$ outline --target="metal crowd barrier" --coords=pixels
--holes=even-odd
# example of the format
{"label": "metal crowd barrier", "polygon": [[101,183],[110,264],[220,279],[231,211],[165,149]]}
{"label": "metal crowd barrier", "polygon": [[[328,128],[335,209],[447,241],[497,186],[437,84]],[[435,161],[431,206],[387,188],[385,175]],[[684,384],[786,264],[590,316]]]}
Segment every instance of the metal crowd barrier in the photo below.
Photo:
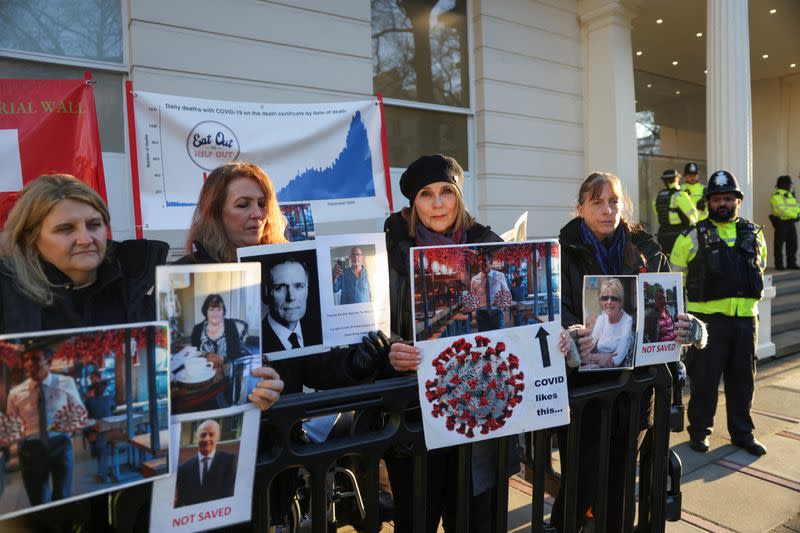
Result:
{"label": "metal crowd barrier", "polygon": [[[595,531],[603,533],[609,498],[624,498],[623,531],[636,531],[663,532],[666,522],[680,519],[680,459],[667,447],[673,409],[672,376],[663,364],[642,371],[620,374],[616,381],[570,390],[571,423],[566,438],[566,461],[561,463],[561,475],[556,475],[551,463],[555,430],[549,429],[526,434],[525,467],[532,485],[531,526],[534,532],[543,532],[545,491],[555,494],[562,478],[565,484],[565,501],[562,533],[576,531],[576,517],[567,510],[576,508],[580,427],[587,405],[599,406],[600,430],[597,436],[598,456],[598,488],[592,511],[596,518]],[[327,515],[326,474],[339,458],[358,457],[360,487],[366,515],[361,530],[375,533],[381,529],[378,507],[378,462],[385,453],[398,449],[414,457],[413,531],[425,531],[426,496],[425,491],[426,453],[419,414],[416,378],[395,378],[361,386],[285,397],[263,414],[254,490],[252,531],[267,531],[270,524],[269,486],[281,471],[302,466],[311,474],[311,500],[312,532],[327,532],[327,520],[313,520]],[[639,439],[640,406],[648,388],[654,391],[653,425],[643,438],[638,465],[638,513],[635,508],[637,455],[627,452],[624,470],[624,494],[608,495],[602,484],[608,477],[612,411],[615,399],[622,396],[629,404],[627,430],[624,440],[628,450],[635,449]],[[366,413],[365,419],[380,422],[364,424],[351,434],[316,444],[300,444],[292,437],[300,420],[347,411]],[[470,447],[461,446],[459,452],[457,532],[469,531]],[[505,510],[508,506],[508,484],[506,478],[507,446],[499,446],[495,508]],[[507,531],[507,512],[497,512],[494,527],[495,532]]]}

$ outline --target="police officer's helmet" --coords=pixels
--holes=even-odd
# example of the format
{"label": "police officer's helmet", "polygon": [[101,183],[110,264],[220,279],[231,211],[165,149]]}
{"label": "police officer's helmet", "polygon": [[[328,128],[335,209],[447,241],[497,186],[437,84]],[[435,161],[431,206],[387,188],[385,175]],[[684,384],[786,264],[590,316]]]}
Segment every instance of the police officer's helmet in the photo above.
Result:
{"label": "police officer's helmet", "polygon": [[690,162],[685,165],[684,170],[684,172],[683,170],[684,175],[689,174],[699,174],[699,169],[696,163],[694,162]]}
{"label": "police officer's helmet", "polygon": [[676,169],[667,169],[662,172],[661,178],[665,183],[669,183],[673,182],[676,178],[680,178],[680,174],[678,173]]}
{"label": "police officer's helmet", "polygon": [[727,171],[723,170],[719,170],[710,175],[705,193],[705,199],[714,194],[721,193],[734,192],[738,198],[743,199],[743,194],[734,175]]}
{"label": "police officer's helmet", "polygon": [[776,184],[776,188],[781,188],[786,190],[790,190],[792,185],[791,177],[788,175],[783,175],[778,177]]}

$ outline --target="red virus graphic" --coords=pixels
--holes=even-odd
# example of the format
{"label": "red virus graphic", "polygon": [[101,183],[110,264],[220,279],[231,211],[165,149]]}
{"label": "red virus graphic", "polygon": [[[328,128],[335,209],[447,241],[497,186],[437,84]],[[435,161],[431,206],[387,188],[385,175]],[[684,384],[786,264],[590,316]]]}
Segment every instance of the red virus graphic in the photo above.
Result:
{"label": "red virus graphic", "polygon": [[513,408],[522,401],[524,373],[519,368],[519,358],[513,354],[503,355],[506,349],[504,342],[497,342],[494,347],[489,346],[490,339],[483,336],[475,336],[475,347],[463,338],[458,339],[438,355],[431,363],[435,368],[436,378],[425,381],[426,398],[433,406],[431,413],[435,417],[446,417],[446,428],[472,438],[477,426],[483,435],[502,427],[507,419],[511,417]]}

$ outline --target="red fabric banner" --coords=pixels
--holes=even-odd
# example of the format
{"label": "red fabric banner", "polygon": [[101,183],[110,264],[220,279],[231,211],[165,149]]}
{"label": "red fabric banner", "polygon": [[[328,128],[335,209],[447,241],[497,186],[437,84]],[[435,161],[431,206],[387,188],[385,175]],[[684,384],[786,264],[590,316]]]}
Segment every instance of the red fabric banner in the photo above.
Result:
{"label": "red fabric banner", "polygon": [[88,184],[107,201],[93,88],[87,72],[87,79],[53,80],[32,80],[0,79],[0,225],[2,225],[18,196],[19,188],[43,174],[61,173],[71,174]]}

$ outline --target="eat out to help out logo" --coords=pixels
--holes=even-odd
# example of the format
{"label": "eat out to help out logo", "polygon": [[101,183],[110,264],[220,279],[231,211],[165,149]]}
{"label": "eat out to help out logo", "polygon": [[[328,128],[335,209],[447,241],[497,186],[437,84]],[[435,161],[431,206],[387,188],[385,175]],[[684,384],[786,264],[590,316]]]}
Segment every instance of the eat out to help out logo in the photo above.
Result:
{"label": "eat out to help out logo", "polygon": [[236,160],[240,153],[240,145],[236,136],[230,128],[218,121],[203,121],[194,126],[187,136],[186,145],[188,155],[195,164],[203,170],[210,171],[222,165]]}

